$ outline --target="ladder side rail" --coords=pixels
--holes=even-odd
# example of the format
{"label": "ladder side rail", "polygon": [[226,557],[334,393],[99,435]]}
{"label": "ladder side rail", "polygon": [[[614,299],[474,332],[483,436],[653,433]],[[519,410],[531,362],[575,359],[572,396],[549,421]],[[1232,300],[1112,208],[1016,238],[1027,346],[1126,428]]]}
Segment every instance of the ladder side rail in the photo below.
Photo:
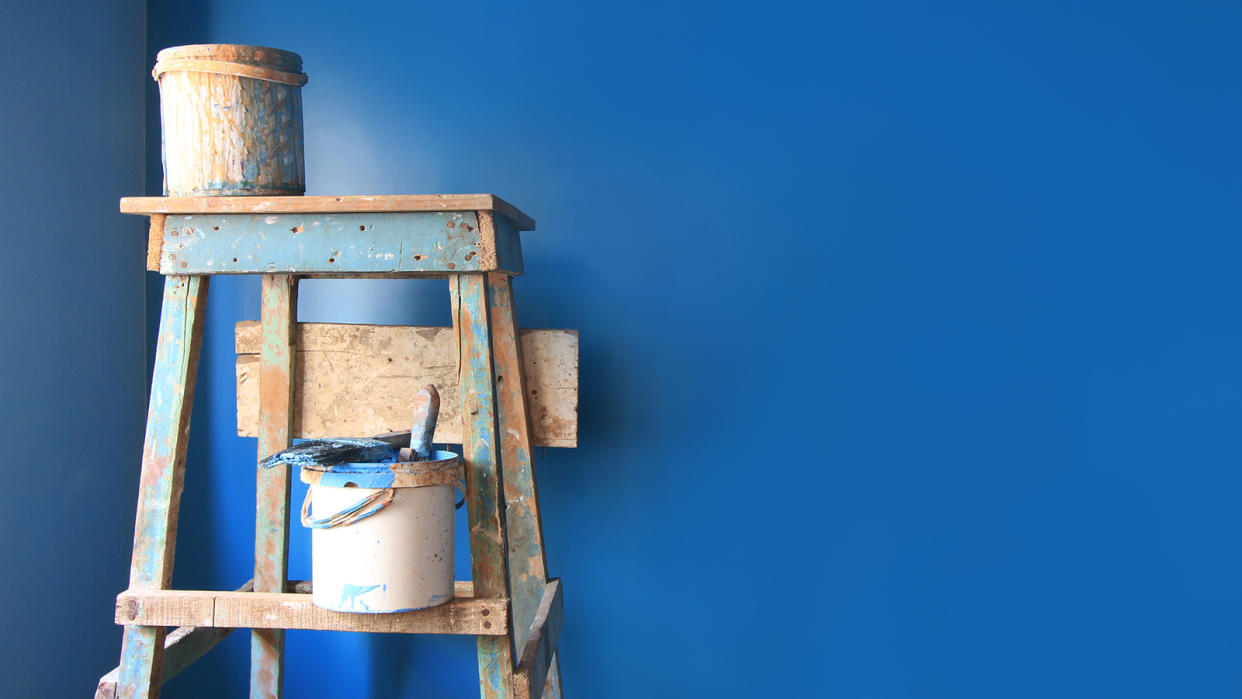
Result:
{"label": "ladder side rail", "polygon": [[[290,274],[264,274],[261,283],[260,417],[258,445],[258,459],[290,447],[293,431],[293,390],[296,335],[297,277]],[[257,471],[254,591],[284,593],[287,581],[291,474],[289,466],[281,465]],[[281,629],[252,629],[251,634],[250,697],[282,697],[283,690],[285,630]]]}
{"label": "ladder side rail", "polygon": [[[463,419],[463,458],[466,468],[467,503],[470,526],[470,551],[475,595],[486,597],[508,597],[506,547],[499,453],[491,331],[487,295],[487,276],[482,274],[457,274],[450,277],[453,324],[457,342],[460,396]],[[514,653],[511,636],[478,636],[477,644],[481,696],[485,699],[508,699],[513,696]]]}
{"label": "ladder side rail", "polygon": [[[532,456],[532,425],[529,408],[527,383],[524,379],[522,350],[518,332],[511,276],[496,273],[489,275],[488,296],[496,377],[496,388],[499,411],[506,531],[512,626],[515,652],[525,647],[544,596],[548,570],[544,549],[537,485]],[[553,655],[542,696],[559,699],[561,695],[558,661]]]}
{"label": "ladder side rail", "polygon": [[[132,589],[167,589],[171,582],[180,497],[184,484],[185,457],[209,280],[201,276],[167,276],[165,281],[160,324],[145,435],[129,584]],[[129,699],[153,699],[159,695],[164,659],[166,628],[127,625],[124,630],[118,680],[119,696]]]}

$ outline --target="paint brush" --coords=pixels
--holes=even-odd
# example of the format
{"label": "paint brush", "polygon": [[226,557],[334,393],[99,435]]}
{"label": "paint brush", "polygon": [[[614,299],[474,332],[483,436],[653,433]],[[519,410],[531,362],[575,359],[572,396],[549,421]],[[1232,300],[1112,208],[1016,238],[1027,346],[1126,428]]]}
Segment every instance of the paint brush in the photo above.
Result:
{"label": "paint brush", "polygon": [[391,463],[396,457],[394,447],[381,440],[362,438],[325,438],[305,441],[269,456],[258,463],[261,468],[270,468],[282,464],[297,468],[309,464],[325,466],[346,463]]}
{"label": "paint brush", "polygon": [[403,449],[401,454],[403,460],[414,461],[424,461],[430,458],[432,451],[432,442],[439,411],[439,395],[434,385],[428,384],[419,389],[414,400],[414,410],[409,449],[407,459],[407,450]]}

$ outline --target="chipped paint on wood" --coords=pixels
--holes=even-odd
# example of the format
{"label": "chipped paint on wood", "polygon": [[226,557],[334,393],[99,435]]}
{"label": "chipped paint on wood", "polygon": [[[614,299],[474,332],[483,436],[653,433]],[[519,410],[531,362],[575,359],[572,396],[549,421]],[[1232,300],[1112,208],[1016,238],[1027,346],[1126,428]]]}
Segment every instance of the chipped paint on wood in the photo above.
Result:
{"label": "chipped paint on wood", "polygon": [[165,193],[180,196],[227,195],[300,194],[305,190],[302,101],[300,87],[305,81],[298,54],[274,49],[231,45],[198,45],[161,50],[153,73],[160,86],[163,159],[165,175]]}
{"label": "chipped paint on wood", "polygon": [[[292,403],[297,294],[297,278],[291,275],[263,275],[261,292],[262,339],[260,353],[260,412],[258,454],[260,460],[290,446],[292,438]],[[288,465],[283,464],[272,468],[258,469],[255,545],[255,591],[283,593],[287,577],[287,560],[291,477]],[[282,692],[284,661],[284,631],[277,629],[257,629],[252,632],[251,657],[251,697],[280,697]]]}
{"label": "chipped paint on wood", "polygon": [[[500,274],[488,275],[488,299],[496,377],[495,382],[500,424],[505,427],[500,436],[508,559],[509,585],[515,650],[525,647],[534,620],[544,595],[548,571],[544,553],[537,487],[532,458],[531,421],[526,398],[528,394],[523,374],[522,348],[519,342],[511,278]],[[559,676],[553,678],[553,695],[560,696]],[[546,667],[539,677],[540,686],[547,675]]]}
{"label": "chipped paint on wood", "polygon": [[[470,546],[475,593],[481,596],[507,597],[506,550],[493,375],[491,329],[489,324],[486,275],[470,274],[450,277],[454,329],[457,338],[460,396],[463,414],[463,455],[467,476],[467,498],[470,526]],[[481,637],[477,641],[481,695],[486,699],[500,699],[512,696],[513,651],[510,637]]]}
{"label": "chipped paint on wood", "polygon": [[[130,579],[131,589],[167,588],[171,581],[180,498],[184,482],[185,457],[208,280],[202,277],[171,276],[166,278],[144,444]],[[119,677],[122,697],[158,697],[162,667],[165,628],[127,626],[124,633]]]}
{"label": "chipped paint on wood", "polygon": [[379,213],[232,215],[179,215],[166,217],[160,265],[165,274],[188,273],[209,274],[288,273],[333,275],[340,274],[443,273],[490,271],[521,272],[519,233],[509,224],[481,231],[477,212],[401,212]]}

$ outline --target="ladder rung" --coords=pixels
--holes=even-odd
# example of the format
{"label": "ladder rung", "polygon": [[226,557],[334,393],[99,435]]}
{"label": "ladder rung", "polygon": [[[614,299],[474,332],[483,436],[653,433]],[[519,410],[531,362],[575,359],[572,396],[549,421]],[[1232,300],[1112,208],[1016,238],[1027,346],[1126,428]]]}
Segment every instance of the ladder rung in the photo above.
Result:
{"label": "ladder rung", "polygon": [[508,601],[504,599],[474,598],[470,596],[469,582],[457,582],[457,597],[444,605],[407,612],[367,614],[329,611],[312,605],[310,594],[230,591],[163,590],[127,590],[118,595],[115,620],[120,625],[213,627],[218,628],[277,628],[369,632],[477,635],[505,635],[508,631]]}

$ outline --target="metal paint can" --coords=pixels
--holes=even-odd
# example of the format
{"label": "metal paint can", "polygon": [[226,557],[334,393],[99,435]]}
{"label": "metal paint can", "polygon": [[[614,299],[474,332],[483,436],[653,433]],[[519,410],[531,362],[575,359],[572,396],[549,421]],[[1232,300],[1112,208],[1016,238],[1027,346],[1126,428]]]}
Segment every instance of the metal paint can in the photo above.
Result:
{"label": "metal paint can", "polygon": [[312,529],[312,603],[319,607],[342,612],[386,613],[428,608],[450,601],[454,595],[454,488],[462,485],[462,467],[455,453],[437,450],[428,461],[417,462],[337,464],[332,466],[304,465],[299,477],[310,485],[302,511],[302,524]]}
{"label": "metal paint can", "polygon": [[160,51],[152,73],[160,89],[164,191],[167,196],[256,195],[302,195],[305,191],[305,178],[301,89],[307,80],[299,54],[274,48],[221,44],[203,44],[168,48]]}

